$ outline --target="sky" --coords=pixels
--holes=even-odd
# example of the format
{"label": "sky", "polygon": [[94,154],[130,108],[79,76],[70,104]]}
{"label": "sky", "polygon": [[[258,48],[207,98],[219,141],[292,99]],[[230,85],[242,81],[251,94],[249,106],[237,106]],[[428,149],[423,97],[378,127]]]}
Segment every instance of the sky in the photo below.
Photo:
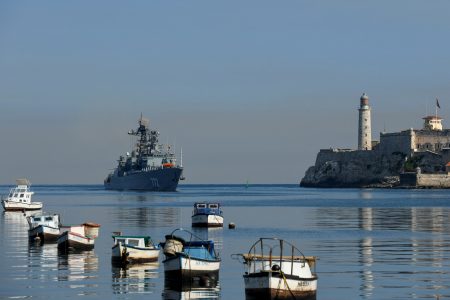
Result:
{"label": "sky", "polygon": [[434,113],[435,98],[439,98],[444,126],[450,123],[450,32],[450,1],[102,1],[0,1],[0,184],[13,184],[16,178],[27,177],[34,184],[100,184],[115,165],[119,156],[130,150],[129,130],[136,128],[141,112],[161,134],[160,142],[174,144],[177,152],[183,149],[183,162],[187,184],[208,183],[298,183],[309,166],[313,165],[319,148],[356,148],[359,98],[364,91],[369,95],[372,108],[372,136],[377,140],[381,131],[393,132],[422,126],[422,117],[427,113]]}

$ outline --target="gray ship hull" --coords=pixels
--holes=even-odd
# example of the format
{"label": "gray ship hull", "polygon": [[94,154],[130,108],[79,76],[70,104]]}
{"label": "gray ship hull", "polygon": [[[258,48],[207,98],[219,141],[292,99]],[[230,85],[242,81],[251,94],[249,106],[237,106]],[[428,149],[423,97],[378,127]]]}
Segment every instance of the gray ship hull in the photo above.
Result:
{"label": "gray ship hull", "polygon": [[167,168],[155,170],[143,171],[132,173],[125,176],[119,176],[113,175],[107,178],[104,183],[105,189],[114,190],[130,190],[153,191],[176,191],[182,172],[182,168],[174,167],[176,168]]}

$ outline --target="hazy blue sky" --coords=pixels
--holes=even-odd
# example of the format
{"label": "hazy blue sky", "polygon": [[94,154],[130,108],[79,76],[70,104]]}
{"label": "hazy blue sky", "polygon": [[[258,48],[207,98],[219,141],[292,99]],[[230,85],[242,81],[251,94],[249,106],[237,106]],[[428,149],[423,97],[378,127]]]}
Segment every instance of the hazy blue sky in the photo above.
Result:
{"label": "hazy blue sky", "polygon": [[373,135],[377,139],[384,126],[390,131],[421,127],[426,108],[433,112],[434,98],[439,97],[445,126],[450,122],[450,1],[361,1],[1,1],[0,7],[0,184],[12,184],[17,177],[27,177],[34,183],[101,183],[120,155],[129,150],[130,140],[126,132],[134,128],[141,111],[161,133],[161,139],[183,147],[186,183],[262,183],[297,183],[309,165],[313,165],[319,148],[339,147],[355,148],[357,141],[357,105],[362,92],[368,93],[372,107]]}

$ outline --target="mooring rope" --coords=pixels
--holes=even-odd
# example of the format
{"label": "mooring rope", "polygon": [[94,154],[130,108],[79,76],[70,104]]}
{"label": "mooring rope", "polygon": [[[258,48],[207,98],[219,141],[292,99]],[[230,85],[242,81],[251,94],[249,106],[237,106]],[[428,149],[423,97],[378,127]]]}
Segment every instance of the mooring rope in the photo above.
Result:
{"label": "mooring rope", "polygon": [[287,286],[288,289],[291,294],[293,299],[297,299],[296,298],[294,294],[290,288],[287,282],[287,280],[285,276],[283,271],[281,270],[280,269],[280,274],[281,274],[286,286]]}

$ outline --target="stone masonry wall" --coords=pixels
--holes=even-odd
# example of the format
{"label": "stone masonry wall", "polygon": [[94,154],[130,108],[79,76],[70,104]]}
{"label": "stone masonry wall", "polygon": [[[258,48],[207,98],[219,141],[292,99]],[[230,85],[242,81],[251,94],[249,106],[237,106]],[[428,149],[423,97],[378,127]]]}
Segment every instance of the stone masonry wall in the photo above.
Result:
{"label": "stone masonry wall", "polygon": [[424,174],[410,173],[406,173],[401,175],[401,179],[400,184],[402,187],[425,188],[450,188],[450,176],[446,174]]}
{"label": "stone masonry wall", "polygon": [[446,174],[418,174],[417,177],[417,186],[420,187],[446,188],[450,188],[450,177]]}
{"label": "stone masonry wall", "polygon": [[414,150],[414,142],[415,136],[414,131],[409,130],[396,133],[380,133],[380,142],[378,145],[376,150],[381,152],[384,154],[389,155],[395,152],[401,152],[408,155]]}

